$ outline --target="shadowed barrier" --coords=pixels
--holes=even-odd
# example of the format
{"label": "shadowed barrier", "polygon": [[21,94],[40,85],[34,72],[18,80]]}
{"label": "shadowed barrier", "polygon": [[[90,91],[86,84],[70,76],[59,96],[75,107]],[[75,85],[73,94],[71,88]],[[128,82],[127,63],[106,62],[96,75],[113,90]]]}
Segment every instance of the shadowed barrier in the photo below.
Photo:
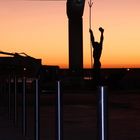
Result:
{"label": "shadowed barrier", "polygon": [[[32,103],[35,110],[34,113],[34,137],[31,138],[35,140],[40,140],[40,113],[40,86],[40,80],[37,78],[19,77],[11,76],[7,76],[9,77],[5,77],[1,78],[3,85],[3,87],[1,83],[1,91],[3,91],[1,96],[5,96],[4,93],[5,93],[9,96],[6,96],[6,101],[8,101],[8,118],[14,122],[15,126],[19,125],[19,117],[23,117],[21,118],[20,119],[21,123],[20,128],[22,125],[22,133],[24,137],[26,137],[30,130],[29,130],[27,122],[29,115],[27,112],[28,107],[29,107],[27,103],[27,95],[28,97],[27,89],[29,85],[32,89],[32,100],[30,101],[34,100]],[[107,93],[107,87],[101,86],[98,91],[98,107],[97,105],[98,113],[98,117],[97,115],[98,121],[98,125],[97,123],[98,129],[98,139],[101,140],[107,140],[108,136],[108,118]],[[64,121],[63,114],[63,93],[61,90],[62,86],[62,82],[60,81],[56,81],[55,83],[56,87],[55,94],[56,99],[55,102],[56,107],[55,112],[55,117],[56,119],[55,124],[56,134],[55,132],[56,138],[55,136],[56,140],[63,140],[63,119]],[[21,116],[17,115],[19,114],[18,109],[19,111],[19,95],[21,98],[22,110]],[[19,92],[19,85],[21,88],[21,92]],[[4,87],[9,87],[7,88]]]}
{"label": "shadowed barrier", "polygon": [[108,100],[107,87],[105,86],[100,86],[98,89],[98,104],[97,109],[98,107],[97,111],[98,111],[97,118],[98,122],[97,120],[98,134],[98,140],[108,140]]}
{"label": "shadowed barrier", "polygon": [[60,83],[62,82],[58,81],[57,82],[57,87],[56,102],[56,140],[63,140],[63,96],[61,92],[61,84]]}
{"label": "shadowed barrier", "polygon": [[[33,91],[36,91],[32,93],[35,95],[37,95],[39,91],[37,90],[39,89],[37,84],[33,85],[32,84],[30,81],[38,80],[38,76],[41,65],[41,61],[40,59],[36,59],[27,55],[23,56],[17,53],[13,53],[1,52],[0,53],[7,55],[14,56],[12,57],[0,57],[0,66],[1,64],[0,71],[0,90],[1,100],[4,111],[5,112],[7,111],[9,122],[10,125],[12,121],[13,123],[16,127],[20,127],[21,130],[22,128],[22,132],[23,136],[26,136],[27,128],[27,95],[26,91],[28,86],[32,87],[32,89],[38,89]],[[34,117],[37,118],[37,115]],[[37,97],[39,101],[39,99],[37,96],[36,99]],[[38,107],[36,106],[35,106],[36,108]],[[37,123],[34,124],[37,125]]]}

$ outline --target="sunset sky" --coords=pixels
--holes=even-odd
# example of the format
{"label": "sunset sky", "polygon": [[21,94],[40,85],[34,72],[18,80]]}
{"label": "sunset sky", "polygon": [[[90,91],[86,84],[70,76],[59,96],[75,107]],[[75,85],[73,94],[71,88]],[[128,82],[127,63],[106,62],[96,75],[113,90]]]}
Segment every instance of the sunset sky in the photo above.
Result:
{"label": "sunset sky", "polygon": [[[68,67],[68,19],[66,13],[66,1],[48,1],[10,0],[0,0],[0,51],[11,52],[24,52],[29,55],[38,58],[42,59],[42,64],[53,65],[58,65],[61,67]],[[101,59],[102,63],[102,67],[116,67],[114,68],[140,67],[140,0],[94,0],[92,8],[92,28],[94,32],[95,36],[95,40],[99,40],[100,35],[98,29],[101,25],[105,30],[105,36],[102,55]],[[91,67],[90,39],[89,36],[89,9],[88,0],[86,0],[83,18],[83,40],[84,62],[84,67]]]}

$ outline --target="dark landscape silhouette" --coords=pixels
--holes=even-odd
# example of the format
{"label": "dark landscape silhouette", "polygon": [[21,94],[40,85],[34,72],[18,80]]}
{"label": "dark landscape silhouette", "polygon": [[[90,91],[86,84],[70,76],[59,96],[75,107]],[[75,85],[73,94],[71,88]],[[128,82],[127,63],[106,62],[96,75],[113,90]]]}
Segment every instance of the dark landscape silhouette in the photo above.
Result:
{"label": "dark landscape silhouette", "polygon": [[[66,10],[68,18],[69,68],[63,69],[56,65],[43,65],[41,59],[37,59],[24,53],[14,53],[1,51],[0,54],[4,54],[6,56],[0,57],[0,140],[45,140],[91,140],[99,138],[99,117],[98,112],[106,112],[98,109],[98,104],[103,101],[98,100],[99,88],[104,85],[108,91],[104,93],[106,96],[106,106],[108,111],[105,117],[108,119],[106,130],[109,140],[140,140],[140,134],[139,132],[140,124],[140,68],[102,68],[100,59],[102,54],[104,35],[103,37],[104,30],[101,26],[99,30],[101,34],[99,43],[95,41],[95,36],[91,28],[89,29],[93,51],[93,58],[94,60],[93,67],[88,69],[83,69],[83,21],[82,16],[83,16],[85,0],[67,0],[66,6]],[[89,5],[91,11],[92,2],[90,1]],[[58,139],[58,134],[62,138]]]}
{"label": "dark landscape silhouette", "polygon": [[[9,137],[17,140],[21,139],[26,140],[33,140],[35,137],[35,118],[34,114],[35,102],[35,79],[39,79],[40,85],[39,90],[40,88],[40,96],[39,100],[40,104],[40,136],[42,140],[49,139],[55,139],[56,134],[55,127],[55,118],[56,113],[55,104],[57,88],[56,83],[59,79],[61,82],[61,91],[63,94],[63,113],[64,137],[66,140],[73,139],[96,139],[97,135],[97,123],[96,104],[97,100],[96,96],[97,92],[96,89],[92,88],[93,84],[91,81],[90,74],[93,69],[83,69],[82,79],[76,78],[76,76],[73,80],[73,75],[69,69],[61,69],[57,66],[42,65],[40,60],[30,57],[26,56],[14,55],[10,53],[5,53],[12,57],[0,57],[0,66],[1,64],[0,73],[1,73],[0,78],[0,120],[1,121],[0,130],[4,132],[0,136],[1,139],[9,140]],[[140,83],[140,69],[115,68],[100,68],[100,75],[101,79],[108,88],[109,100],[109,138],[115,140],[128,140],[128,136],[130,140],[136,139],[140,137],[139,132],[139,115]],[[26,132],[23,133],[23,91],[25,92],[23,89],[24,77],[26,81],[26,101]],[[34,73],[33,72],[34,70],[38,70]],[[25,72],[26,69],[29,72]]]}

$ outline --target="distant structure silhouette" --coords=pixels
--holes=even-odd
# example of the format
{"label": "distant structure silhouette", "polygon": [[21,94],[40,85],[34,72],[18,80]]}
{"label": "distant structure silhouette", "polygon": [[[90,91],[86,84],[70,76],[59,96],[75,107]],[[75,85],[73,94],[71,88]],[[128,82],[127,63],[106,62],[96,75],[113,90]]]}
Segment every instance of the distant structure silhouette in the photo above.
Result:
{"label": "distant structure silhouette", "polygon": [[91,41],[93,49],[93,57],[94,61],[93,68],[93,77],[95,84],[95,85],[99,85],[101,82],[100,76],[100,72],[101,64],[100,59],[102,52],[103,43],[104,37],[103,32],[104,34],[104,30],[101,26],[99,29],[100,33],[101,31],[100,42],[96,42],[94,36],[93,31],[90,29],[89,29]]}
{"label": "distant structure silhouette", "polygon": [[0,54],[8,55],[8,57],[6,56],[0,57],[0,74],[3,75],[10,75],[12,74],[20,76],[37,77],[39,76],[39,72],[42,64],[41,63],[41,59],[37,59],[28,55],[24,53],[12,53],[0,51]]}
{"label": "distant structure silhouette", "polygon": [[69,68],[71,71],[75,71],[79,76],[80,71],[83,69],[83,14],[84,10],[85,0],[67,0],[66,9],[67,9],[68,23],[68,31],[69,49]]}

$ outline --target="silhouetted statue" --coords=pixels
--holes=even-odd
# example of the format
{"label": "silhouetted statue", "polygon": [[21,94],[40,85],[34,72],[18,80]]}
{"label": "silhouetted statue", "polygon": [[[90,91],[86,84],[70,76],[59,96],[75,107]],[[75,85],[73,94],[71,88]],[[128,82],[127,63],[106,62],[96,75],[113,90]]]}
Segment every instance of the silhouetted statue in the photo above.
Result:
{"label": "silhouetted statue", "polygon": [[99,29],[100,33],[101,31],[100,42],[96,42],[92,31],[93,30],[89,29],[91,41],[93,49],[93,56],[94,60],[93,69],[93,78],[95,82],[96,85],[99,85],[101,81],[100,80],[100,72],[101,64],[100,59],[102,51],[103,43],[104,35],[103,37],[104,30],[101,26]]}

